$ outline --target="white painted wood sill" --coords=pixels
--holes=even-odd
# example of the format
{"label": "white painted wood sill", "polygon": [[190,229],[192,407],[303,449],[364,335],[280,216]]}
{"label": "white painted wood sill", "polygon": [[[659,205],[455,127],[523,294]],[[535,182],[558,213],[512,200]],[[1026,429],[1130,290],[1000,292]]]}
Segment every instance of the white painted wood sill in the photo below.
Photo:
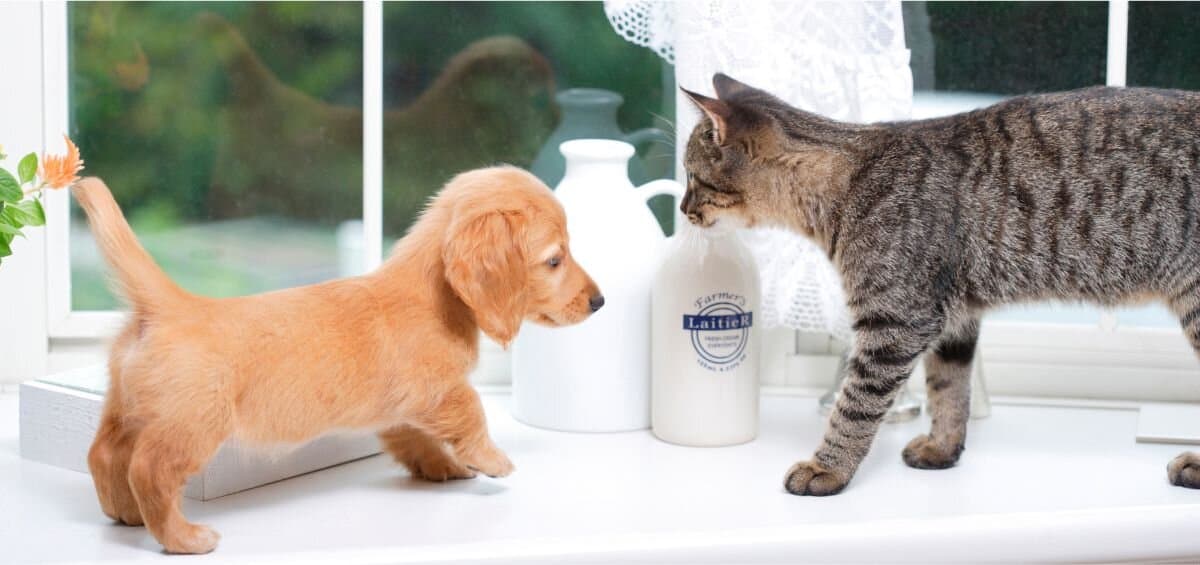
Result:
{"label": "white painted wood sill", "polygon": [[[1169,486],[1164,467],[1180,446],[1135,444],[1136,410],[1031,406],[997,402],[991,418],[971,422],[969,445],[959,466],[942,472],[905,468],[898,454],[909,438],[927,428],[927,420],[885,426],[854,482],[841,496],[803,499],[782,492],[783,470],[814,447],[824,427],[812,396],[764,396],[760,438],[746,445],[716,449],[683,448],[656,441],[648,432],[613,434],[566,434],[528,428],[509,417],[507,394],[484,395],[494,437],[516,462],[517,472],[509,478],[436,484],[414,481],[384,457],[373,457],[208,502],[185,501],[185,511],[192,519],[215,526],[224,536],[215,554],[185,561],[387,563],[435,562],[743,562],[860,561],[875,562],[1200,561],[1200,492]],[[17,397],[0,394],[0,562],[124,561],[169,559],[144,529],[112,525],[100,512],[87,475],[21,460],[17,454]]]}

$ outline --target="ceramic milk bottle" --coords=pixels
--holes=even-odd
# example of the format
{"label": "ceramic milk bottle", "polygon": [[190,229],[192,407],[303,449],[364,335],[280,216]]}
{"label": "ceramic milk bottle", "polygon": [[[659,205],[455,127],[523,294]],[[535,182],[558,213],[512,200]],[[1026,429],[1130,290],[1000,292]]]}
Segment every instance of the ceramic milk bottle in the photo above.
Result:
{"label": "ceramic milk bottle", "polygon": [[759,320],[760,288],[756,265],[748,250],[733,230],[699,229],[685,222],[668,243],[653,286],[652,363],[652,431],[658,438],[673,443],[696,446],[734,445],[752,440],[757,435],[759,388]]}
{"label": "ceramic milk bottle", "polygon": [[597,283],[605,298],[605,306],[579,325],[552,329],[526,322],[513,346],[513,411],[515,418],[531,425],[558,430],[599,432],[644,429],[650,424],[650,292],[659,257],[658,251],[666,237],[647,205],[648,198],[661,194],[682,195],[680,184],[670,180],[660,180],[635,188],[627,176],[627,163],[635,153],[632,145],[616,140],[583,139],[564,142],[560,149],[566,160],[565,176],[555,191],[566,212],[572,255]]}

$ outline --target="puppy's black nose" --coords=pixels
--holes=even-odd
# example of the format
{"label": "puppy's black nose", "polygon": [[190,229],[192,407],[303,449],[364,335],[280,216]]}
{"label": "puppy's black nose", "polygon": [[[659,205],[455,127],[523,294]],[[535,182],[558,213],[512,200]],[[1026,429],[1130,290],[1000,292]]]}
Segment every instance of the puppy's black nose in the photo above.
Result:
{"label": "puppy's black nose", "polygon": [[601,295],[597,295],[590,298],[589,303],[592,312],[598,311],[605,303],[605,298]]}

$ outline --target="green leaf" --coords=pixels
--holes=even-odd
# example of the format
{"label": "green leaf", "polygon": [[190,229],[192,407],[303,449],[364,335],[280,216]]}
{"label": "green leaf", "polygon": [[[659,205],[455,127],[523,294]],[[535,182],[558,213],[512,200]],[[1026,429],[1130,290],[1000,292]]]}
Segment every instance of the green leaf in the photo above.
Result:
{"label": "green leaf", "polygon": [[21,230],[6,223],[0,220],[0,239],[7,235],[10,240],[14,236],[18,236],[25,237]]}
{"label": "green leaf", "polygon": [[4,240],[6,239],[0,236],[0,257],[10,256],[12,253],[9,243]]}
{"label": "green leaf", "polygon": [[19,184],[23,185],[32,181],[36,176],[38,165],[38,159],[36,153],[31,152],[21,159],[18,165]]}
{"label": "green leaf", "polygon": [[25,225],[26,214],[22,211],[18,210],[14,205],[9,205],[0,210],[0,223],[4,223],[18,229]]}
{"label": "green leaf", "polygon": [[19,202],[24,196],[22,189],[17,181],[7,170],[0,168],[0,201],[9,202]]}
{"label": "green leaf", "polygon": [[34,226],[41,226],[45,225],[45,215],[44,210],[39,200],[34,199],[18,202],[14,207],[21,213],[25,215],[24,221],[25,225]]}

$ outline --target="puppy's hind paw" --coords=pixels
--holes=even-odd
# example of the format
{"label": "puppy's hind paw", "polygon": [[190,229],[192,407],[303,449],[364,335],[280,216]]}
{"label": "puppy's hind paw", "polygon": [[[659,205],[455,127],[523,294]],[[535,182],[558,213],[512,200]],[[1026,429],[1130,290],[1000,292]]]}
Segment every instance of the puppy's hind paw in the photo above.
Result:
{"label": "puppy's hind paw", "polygon": [[848,483],[849,478],[839,476],[832,470],[826,468],[813,461],[804,461],[791,466],[785,477],[785,487],[788,492],[795,495],[822,496],[835,495],[842,491]]}
{"label": "puppy's hind paw", "polygon": [[1190,452],[1179,455],[1168,464],[1168,478],[1173,485],[1196,489],[1200,489],[1200,454]]}

